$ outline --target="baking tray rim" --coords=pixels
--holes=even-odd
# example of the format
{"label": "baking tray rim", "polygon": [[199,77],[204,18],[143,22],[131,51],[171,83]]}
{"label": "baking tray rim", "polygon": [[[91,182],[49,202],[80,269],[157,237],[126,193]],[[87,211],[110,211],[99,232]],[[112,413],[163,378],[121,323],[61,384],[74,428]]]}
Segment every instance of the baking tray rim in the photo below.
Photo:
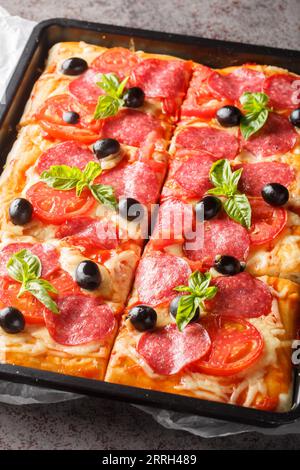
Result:
{"label": "baking tray rim", "polygon": [[[223,420],[254,425],[261,427],[276,427],[293,422],[300,417],[300,404],[294,404],[290,410],[285,412],[271,412],[224,403],[205,400],[197,398],[107,382],[62,374],[39,369],[30,368],[8,364],[0,363],[0,379],[22,384],[31,385],[87,395],[124,401],[141,405],[169,409],[183,413],[188,413]],[[300,60],[300,51],[212,39],[162,32],[70,19],[58,18],[52,18],[38,23],[34,28],[29,38],[6,89],[6,103],[0,105],[0,125],[2,124],[10,107],[30,61],[37,47],[41,36],[48,27],[57,26],[64,28],[75,28],[94,31],[105,34],[115,34],[132,37],[142,37],[148,39],[214,47],[223,49],[230,48],[239,51],[268,55],[287,56]]]}

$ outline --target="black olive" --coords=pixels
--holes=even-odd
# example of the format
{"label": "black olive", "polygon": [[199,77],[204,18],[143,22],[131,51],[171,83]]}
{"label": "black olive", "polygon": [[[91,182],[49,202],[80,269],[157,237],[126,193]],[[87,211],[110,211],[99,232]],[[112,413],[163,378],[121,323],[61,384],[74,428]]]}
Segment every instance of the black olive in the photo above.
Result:
{"label": "black olive", "polygon": [[65,60],[62,64],[60,69],[63,74],[73,76],[79,75],[86,71],[88,69],[88,65],[86,61],[84,59],[77,57],[73,57]]}
{"label": "black olive", "polygon": [[15,198],[11,203],[9,209],[9,213],[10,219],[14,225],[24,225],[31,221],[33,212],[33,207],[32,205],[27,199],[23,198]]}
{"label": "black olive", "polygon": [[23,314],[17,309],[13,307],[7,307],[0,310],[0,325],[6,333],[13,334],[19,333],[23,331],[25,326],[25,320]]}
{"label": "black olive", "polygon": [[129,312],[128,318],[134,327],[139,331],[145,331],[154,329],[156,325],[157,319],[157,314],[155,310],[151,307],[146,305],[139,305],[132,308]]}
{"label": "black olive", "polygon": [[212,196],[208,195],[210,196],[205,196],[202,200],[197,203],[195,208],[197,219],[201,221],[204,220],[209,220],[217,215],[220,210],[221,210],[222,206],[221,200],[214,196]]}
{"label": "black olive", "polygon": [[141,88],[137,87],[133,87],[128,89],[127,89],[123,96],[125,104],[126,107],[135,108],[137,108],[143,106],[145,98],[145,94],[144,92]]}
{"label": "black olive", "polygon": [[93,146],[93,151],[95,155],[98,159],[102,159],[110,155],[117,154],[120,150],[120,145],[118,141],[114,139],[110,138],[104,138],[106,139],[101,139],[96,141]]}
{"label": "black olive", "polygon": [[291,113],[289,118],[291,123],[296,127],[300,128],[300,108],[294,109]]}
{"label": "black olive", "polygon": [[78,123],[80,119],[80,115],[76,112],[72,111],[64,111],[63,114],[63,121],[69,124],[76,124]]}
{"label": "black olive", "polygon": [[231,127],[239,125],[242,117],[243,116],[239,108],[238,108],[234,106],[228,105],[218,109],[216,113],[216,117],[219,123],[224,127]]}
{"label": "black olive", "polygon": [[128,220],[129,221],[137,221],[135,222],[142,220],[142,219],[144,215],[144,208],[138,201],[133,198],[128,197],[128,198],[123,197],[125,198],[120,199],[119,204],[119,213],[121,217]]}
{"label": "black olive", "polygon": [[[172,317],[176,319],[177,312],[178,308],[179,301],[182,296],[176,296],[170,303],[169,307],[169,311]],[[200,311],[199,307],[198,307],[195,312],[195,314],[191,321],[192,322],[199,320],[200,315]]]}
{"label": "black olive", "polygon": [[75,274],[75,278],[78,285],[82,288],[90,291],[95,290],[100,286],[101,282],[101,274],[98,265],[94,262],[90,260],[84,260],[78,264]]}
{"label": "black olive", "polygon": [[219,256],[215,258],[214,268],[220,273],[226,275],[234,275],[239,273],[245,269],[244,262],[242,267],[241,264],[239,260],[232,256],[222,255],[224,256]]}
{"label": "black olive", "polygon": [[261,193],[264,200],[269,204],[273,206],[281,206],[287,203],[287,202],[289,198],[289,193],[288,189],[284,186],[278,183],[270,183],[265,185],[262,189]]}

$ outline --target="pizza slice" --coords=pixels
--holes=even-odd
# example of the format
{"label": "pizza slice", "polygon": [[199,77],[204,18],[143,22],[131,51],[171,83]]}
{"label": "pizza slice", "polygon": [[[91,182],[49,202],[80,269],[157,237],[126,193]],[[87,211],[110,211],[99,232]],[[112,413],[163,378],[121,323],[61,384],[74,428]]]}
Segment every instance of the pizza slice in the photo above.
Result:
{"label": "pizza slice", "polygon": [[181,114],[182,118],[199,118],[205,121],[214,118],[218,109],[224,106],[235,106],[240,107],[240,98],[244,92],[254,93],[261,92],[265,93],[269,96],[271,108],[281,114],[288,115],[291,111],[299,106],[299,75],[290,72],[284,69],[277,67],[265,65],[249,64],[244,64],[240,66],[233,66],[222,69],[213,69],[202,64],[195,64],[191,81],[187,93],[186,97],[181,108]]}
{"label": "pizza slice", "polygon": [[[96,148],[72,140],[64,142],[56,143],[41,139],[39,125],[23,127],[8,159],[2,178],[1,230],[4,237],[32,236],[41,241],[56,238],[67,240],[72,244],[101,250],[126,247],[127,240],[134,240],[140,247],[144,236],[142,223],[158,199],[166,170],[168,156],[166,152],[155,151],[151,147],[135,149],[114,141],[110,144],[117,145],[116,152],[98,160]],[[27,200],[33,208],[33,216],[21,224],[11,217],[10,209],[20,197]],[[72,181],[73,176],[86,174],[91,165],[97,171],[90,190],[87,186],[79,195]],[[124,210],[115,210],[119,200]],[[136,214],[127,214],[135,210]],[[143,215],[138,222],[138,215]]]}
{"label": "pizza slice", "polygon": [[185,161],[175,158],[171,163],[171,171],[162,192],[162,203],[152,238],[157,248],[165,252],[171,252],[187,258],[194,263],[197,269],[210,268],[219,256],[232,256],[247,263],[247,270],[258,277],[264,275],[284,277],[299,283],[299,232],[300,222],[299,215],[283,207],[275,207],[269,204],[261,197],[248,196],[246,200],[249,205],[251,211],[249,228],[243,225],[242,220],[236,221],[233,212],[230,217],[223,209],[226,198],[208,195],[208,191],[213,187],[208,174],[213,163],[209,157],[193,153]]}
{"label": "pizza slice", "polygon": [[20,236],[18,241],[2,242],[0,252],[0,303],[1,313],[0,317],[1,327],[0,337],[1,349],[1,362],[48,370],[66,374],[98,379],[103,379],[110,352],[118,326],[118,317],[122,311],[133,279],[135,268],[139,258],[139,253],[135,244],[121,252],[114,251],[98,253],[98,258],[90,259],[78,249],[55,240],[39,243],[31,237],[29,242],[27,236],[23,240]]}
{"label": "pizza slice", "polygon": [[[291,281],[271,277],[255,278],[245,272],[231,276],[221,276],[212,271],[200,275],[187,260],[170,253],[162,254],[148,247],[138,267],[133,292],[110,358],[105,378],[106,381],[173,393],[265,410],[284,411],[290,409],[292,392],[291,340],[295,338],[298,318],[299,286]],[[180,308],[180,299],[184,299]]]}
{"label": "pizza slice", "polygon": [[45,71],[36,84],[20,124],[25,125],[39,122],[46,137],[65,140],[71,138],[89,144],[99,138],[115,138],[122,143],[135,147],[139,147],[146,142],[149,134],[156,134],[155,145],[160,150],[166,148],[172,129],[172,123],[177,119],[180,106],[186,92],[192,68],[191,63],[177,58],[155,54],[136,53],[121,47],[107,49],[82,43],[61,43],[54,46],[50,52]]}

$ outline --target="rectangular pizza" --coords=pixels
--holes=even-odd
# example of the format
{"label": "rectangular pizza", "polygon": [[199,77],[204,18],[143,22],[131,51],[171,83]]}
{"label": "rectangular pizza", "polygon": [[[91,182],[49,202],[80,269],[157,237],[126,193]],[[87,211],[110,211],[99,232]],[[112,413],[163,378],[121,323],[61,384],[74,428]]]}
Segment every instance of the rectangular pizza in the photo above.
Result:
{"label": "rectangular pizza", "polygon": [[300,117],[299,76],[285,70],[265,65],[246,64],[219,70],[179,58],[116,47],[110,49],[81,42],[57,43],[51,50],[44,70],[34,86],[20,122],[18,137],[9,155],[1,177],[0,198],[0,362],[13,364],[260,409],[286,411],[292,404],[293,376],[290,347],[299,327],[300,235]]}

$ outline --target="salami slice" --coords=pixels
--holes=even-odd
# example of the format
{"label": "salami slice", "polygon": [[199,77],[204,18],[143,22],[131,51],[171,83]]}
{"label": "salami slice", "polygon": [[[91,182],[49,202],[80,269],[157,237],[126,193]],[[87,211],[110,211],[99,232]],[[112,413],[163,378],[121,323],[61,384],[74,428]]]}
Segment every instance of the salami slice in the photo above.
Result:
{"label": "salami slice", "polygon": [[268,95],[270,100],[269,104],[273,107],[279,109],[288,109],[295,108],[299,107],[300,103],[300,78],[289,74],[274,74],[266,79],[264,86],[264,92]]}
{"label": "salami slice", "polygon": [[50,148],[42,154],[39,158],[37,162],[36,169],[38,173],[42,173],[44,171],[49,169],[53,165],[64,165],[73,166],[83,170],[89,161],[95,160],[93,154],[90,149],[86,146],[74,141],[67,141],[60,144],[54,146]]}
{"label": "salami slice", "polygon": [[159,253],[143,257],[137,270],[136,281],[136,285],[140,301],[147,304],[156,305],[170,300],[178,294],[173,290],[176,286],[186,283],[191,272],[191,271],[187,262],[180,258],[175,256]]}
{"label": "salami slice", "polygon": [[185,252],[188,258],[194,261],[202,261],[204,266],[208,267],[212,266],[217,255],[225,255],[232,256],[242,261],[246,260],[249,251],[250,243],[249,237],[246,229],[241,225],[225,217],[220,219],[214,219],[204,222],[204,231],[198,239],[186,242],[185,247]]}
{"label": "salami slice", "polygon": [[143,60],[133,69],[132,80],[133,84],[142,88],[148,98],[168,98],[180,96],[183,96],[186,90],[188,81],[191,71],[191,64],[192,63],[178,60],[147,59]]}
{"label": "salami slice", "polygon": [[68,220],[57,229],[55,236],[58,238],[66,238],[71,245],[78,245],[88,247],[93,247],[101,249],[109,249],[107,250],[115,249],[118,245],[118,238],[117,229],[112,221],[101,220],[91,217],[80,217]]}
{"label": "salami slice", "polygon": [[274,113],[270,113],[267,122],[259,132],[253,135],[247,140],[242,141],[243,148],[247,150],[256,156],[261,157],[266,157],[277,154],[284,154],[291,150],[295,145],[297,141],[297,134],[293,127],[286,117]]}
{"label": "salami slice", "polygon": [[207,354],[211,346],[211,341],[207,332],[202,325],[196,323],[188,325],[181,333],[178,329],[176,325],[172,324],[153,332],[148,332],[143,334],[140,339],[137,348],[139,353],[155,373],[163,375],[172,375],[177,373],[185,367],[194,362],[199,360]]}
{"label": "salami slice", "polygon": [[147,163],[139,161],[134,162],[134,163],[126,165],[123,163],[112,169],[102,173],[97,181],[103,184],[111,185],[114,189],[117,197],[125,196],[126,197],[131,197],[137,200],[142,204],[155,203],[159,195],[161,181],[153,168]]}
{"label": "salami slice", "polygon": [[57,343],[68,346],[73,346],[90,343],[90,342],[103,340],[112,332],[116,325],[116,321],[112,311],[108,305],[104,304],[100,304],[99,299],[94,298],[81,295],[70,295],[62,297],[57,300],[57,304],[59,309],[59,314],[53,314],[50,310],[46,309],[44,314],[46,326],[50,335]]}
{"label": "salami slice", "polygon": [[136,110],[128,109],[122,109],[116,116],[109,118],[104,121],[101,133],[101,138],[114,138],[120,142],[131,146],[140,147],[145,141],[150,133],[154,131],[156,132],[158,137],[163,137],[163,129],[160,123],[160,121],[153,116]]}
{"label": "salami slice", "polygon": [[160,207],[157,220],[151,238],[152,245],[159,249],[177,243],[181,243],[184,241],[183,234],[185,230],[190,230],[190,228],[193,224],[193,219],[194,217],[192,205],[186,204],[179,200],[175,199],[167,199]]}
{"label": "salami slice", "polygon": [[88,69],[85,73],[81,75],[70,83],[69,86],[70,93],[82,104],[86,106],[93,112],[97,104],[98,99],[100,95],[104,94],[104,91],[98,86],[95,84],[101,79],[101,73],[98,72],[92,69]]}
{"label": "salami slice", "polygon": [[124,195],[125,189],[125,182],[126,172],[127,166],[125,161],[121,161],[117,166],[109,170],[103,171],[99,177],[98,177],[96,182],[99,183],[112,186],[114,190],[116,197],[120,197]]}
{"label": "salami slice", "polygon": [[60,268],[59,259],[59,255],[56,249],[51,245],[46,243],[42,244],[20,243],[12,243],[5,246],[0,252],[0,277],[9,277],[7,271],[6,266],[8,261],[12,255],[24,249],[28,250],[33,254],[39,257],[42,265],[42,272],[41,274],[43,278],[47,278],[51,274]]}
{"label": "salami slice", "polygon": [[161,182],[156,173],[150,166],[150,165],[144,162],[137,161],[127,167],[125,174],[125,182],[124,195],[127,197],[132,197],[138,201],[143,204],[155,203],[158,199],[160,190]]}
{"label": "salami slice", "polygon": [[239,144],[237,139],[235,136],[228,132],[207,126],[195,127],[190,126],[182,130],[176,137],[176,144],[177,148],[181,148],[201,151],[205,151],[211,154],[214,158],[216,160],[225,158],[230,160],[235,158],[239,150]]}
{"label": "salami slice", "polygon": [[208,77],[208,86],[216,96],[226,98],[232,101],[237,101],[244,92],[258,92],[262,91],[265,78],[264,73],[245,67],[241,67],[234,70],[233,72],[226,75],[215,72]]}
{"label": "salami slice", "polygon": [[267,285],[260,280],[255,278],[248,273],[244,272],[236,275],[227,277],[223,276],[214,279],[213,283],[218,289],[217,293],[214,298],[206,302],[206,308],[215,314],[226,315],[233,317],[248,318],[253,318],[269,314],[272,306],[272,296]]}
{"label": "salami slice", "polygon": [[[183,162],[182,162],[172,178],[180,185],[190,197],[195,197],[200,198],[204,195],[206,191],[212,187],[209,177],[209,172],[214,160],[213,156],[204,153],[196,152],[192,152],[187,156],[188,152],[182,151],[176,153],[176,156],[180,157]],[[172,162],[171,164],[171,170],[172,168]]]}
{"label": "salami slice", "polygon": [[244,193],[250,196],[261,196],[261,191],[264,186],[269,183],[279,183],[286,187],[288,187],[295,179],[295,174],[293,169],[288,164],[280,162],[260,162],[258,163],[242,164],[243,171],[239,183],[239,190]]}

